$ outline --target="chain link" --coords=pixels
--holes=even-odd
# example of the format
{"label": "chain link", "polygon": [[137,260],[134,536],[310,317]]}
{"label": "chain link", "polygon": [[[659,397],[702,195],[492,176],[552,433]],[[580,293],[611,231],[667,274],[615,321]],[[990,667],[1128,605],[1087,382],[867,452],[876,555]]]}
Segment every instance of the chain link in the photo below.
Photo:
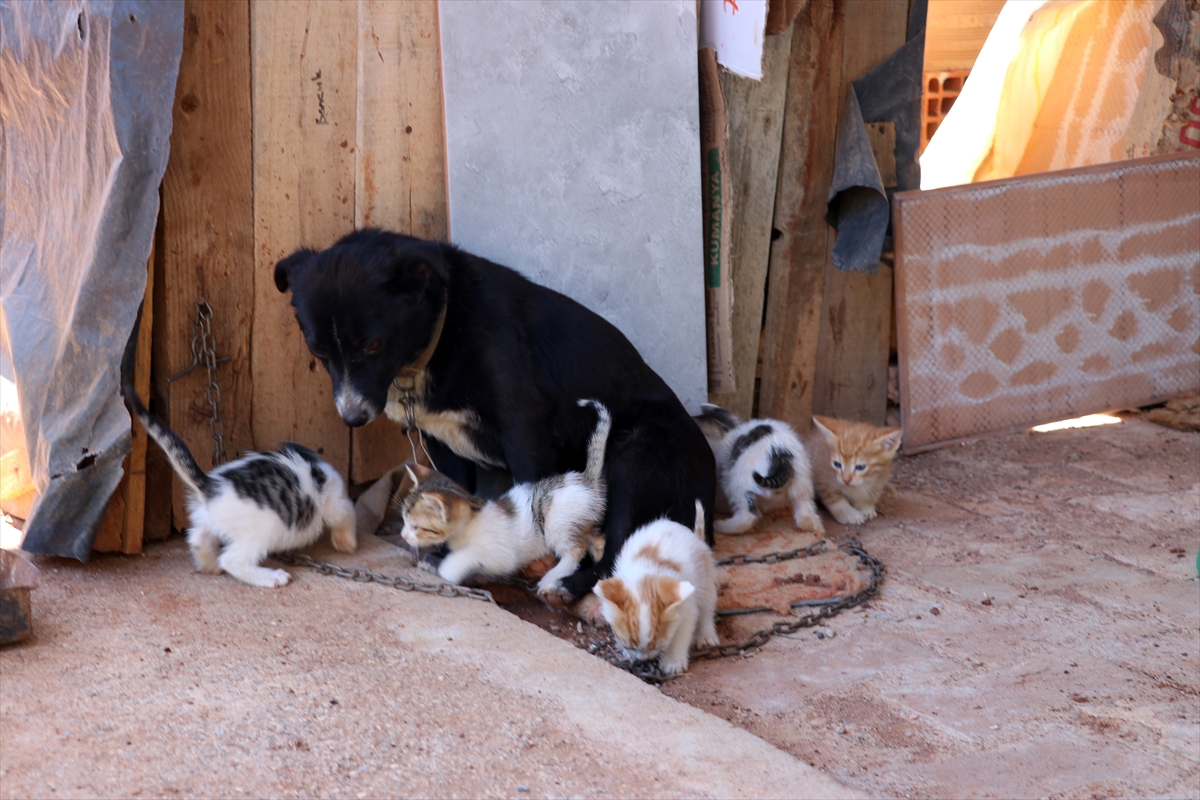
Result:
{"label": "chain link", "polygon": [[[870,578],[864,588],[849,596],[826,601],[797,601],[791,604],[792,608],[817,605],[816,610],[794,620],[774,622],[770,627],[755,632],[742,642],[718,645],[691,654],[690,660],[709,660],[740,655],[745,656],[761,648],[775,636],[793,634],[802,629],[816,626],[847,608],[862,605],[876,594],[883,578],[883,563],[865,551],[860,542],[853,540],[842,544],[839,549],[857,558],[860,565],[870,569]],[[816,555],[825,551],[826,540],[821,540],[807,547],[751,557],[740,554],[717,561],[718,566],[739,566],[758,563],[769,564]],[[632,673],[647,683],[662,684],[676,676],[663,675],[655,662],[638,662],[608,657],[609,662]],[[768,612],[774,610],[767,607],[757,607],[750,609],[734,609],[721,613],[726,615]]]}
{"label": "chain link", "polygon": [[219,414],[220,392],[216,371],[217,362],[215,337],[211,331],[212,307],[202,298],[196,301],[197,315],[193,323],[193,334],[192,347],[193,361],[204,366],[207,376],[206,396],[211,409],[211,415],[209,421],[210,431],[214,442],[213,463],[218,466],[226,463],[226,457],[223,440],[223,422]]}
{"label": "chain link", "polygon": [[366,568],[346,568],[330,562],[320,561],[303,554],[272,554],[270,558],[289,566],[311,568],[323,575],[331,575],[362,583],[377,583],[390,586],[403,591],[413,591],[447,597],[463,597],[496,604],[491,592],[482,589],[462,586],[445,582],[428,584],[413,580],[400,575],[385,575]]}

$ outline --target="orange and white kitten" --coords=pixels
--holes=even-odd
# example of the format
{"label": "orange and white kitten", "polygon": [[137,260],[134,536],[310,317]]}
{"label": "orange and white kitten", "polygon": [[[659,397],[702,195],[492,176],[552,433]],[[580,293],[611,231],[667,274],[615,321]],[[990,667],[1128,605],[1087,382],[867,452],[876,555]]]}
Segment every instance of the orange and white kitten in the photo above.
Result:
{"label": "orange and white kitten", "polygon": [[714,623],[717,597],[716,570],[711,551],[704,540],[704,510],[697,501],[695,531],[664,518],[638,528],[624,544],[615,563],[613,576],[597,583],[594,592],[601,601],[603,615],[612,629],[617,642],[628,658],[644,661],[656,658],[663,674],[678,674],[687,670],[690,647],[709,647],[719,643]]}
{"label": "orange and white kitten", "polygon": [[846,525],[858,525],[876,517],[876,506],[887,487],[892,464],[901,444],[902,429],[894,427],[878,427],[868,424],[818,416],[813,416],[814,427],[805,441],[812,461],[814,486],[821,501],[839,523]]}

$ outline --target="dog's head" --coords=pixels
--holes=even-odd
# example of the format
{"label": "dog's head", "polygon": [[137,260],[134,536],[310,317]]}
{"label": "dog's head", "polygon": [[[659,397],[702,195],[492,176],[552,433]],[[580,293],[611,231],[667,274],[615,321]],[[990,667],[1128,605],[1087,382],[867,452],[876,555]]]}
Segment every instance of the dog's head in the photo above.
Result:
{"label": "dog's head", "polygon": [[389,385],[402,368],[415,362],[428,344],[446,298],[448,275],[441,244],[376,230],[362,230],[346,236],[324,251],[301,249],[277,263],[274,276],[279,291],[292,293],[291,303],[310,352],[329,371],[338,412],[348,426],[361,426],[375,419],[385,408]]}

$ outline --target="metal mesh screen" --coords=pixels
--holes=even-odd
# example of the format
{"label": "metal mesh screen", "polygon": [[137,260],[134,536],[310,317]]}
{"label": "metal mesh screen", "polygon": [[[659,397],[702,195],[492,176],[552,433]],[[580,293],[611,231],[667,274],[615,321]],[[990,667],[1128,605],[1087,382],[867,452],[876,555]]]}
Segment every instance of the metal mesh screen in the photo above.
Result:
{"label": "metal mesh screen", "polygon": [[904,441],[909,452],[974,436],[1159,400],[1200,386],[1200,156],[1193,154],[1128,161],[925,192],[896,195],[896,298]]}

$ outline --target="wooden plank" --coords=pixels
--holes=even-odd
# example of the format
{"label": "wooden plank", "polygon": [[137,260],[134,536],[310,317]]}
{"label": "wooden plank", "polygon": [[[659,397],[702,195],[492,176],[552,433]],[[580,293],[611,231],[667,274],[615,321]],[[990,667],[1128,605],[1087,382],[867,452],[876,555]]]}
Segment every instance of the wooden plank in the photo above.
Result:
{"label": "wooden plank", "polygon": [[[156,410],[190,447],[202,468],[215,467],[206,374],[202,368],[169,384],[167,378],[192,364],[192,342],[197,298],[204,297],[213,309],[212,328],[218,355],[233,359],[217,368],[225,451],[230,459],[251,447],[250,329],[254,307],[253,276],[253,204],[251,174],[250,23],[248,0],[217,3],[189,0],[185,4],[184,44],[174,104],[170,155],[162,187],[162,252],[154,285],[153,355]],[[186,525],[185,490],[177,477],[173,479],[174,524],[182,530]]]}
{"label": "wooden plank", "polygon": [[967,70],[971,69],[1006,0],[929,0],[927,19],[924,70],[928,72]]}
{"label": "wooden plank", "polygon": [[[358,24],[358,94],[355,187],[355,225],[359,228],[374,226],[422,237],[443,240],[448,237],[445,140],[437,4],[431,0],[360,0]],[[356,484],[373,480],[397,464],[414,457],[400,426],[382,417],[371,424],[352,431],[350,477]]]}
{"label": "wooden plank", "polygon": [[780,418],[805,432],[811,424],[813,379],[815,374],[819,324],[829,235],[824,216],[826,197],[832,177],[841,69],[843,57],[843,13],[846,0],[811,0],[794,23],[775,209],[775,227],[780,233],[771,248],[763,343],[762,379],[757,413],[761,416]]}
{"label": "wooden plank", "polygon": [[253,440],[258,449],[275,448],[288,439],[314,448],[342,474],[348,474],[350,434],[335,411],[329,376],[307,350],[286,295],[277,291],[272,277],[275,263],[301,245],[322,249],[353,229],[355,213],[355,159],[358,29],[357,4],[296,0],[273,2],[255,1],[251,6],[255,274],[252,378],[253,382]]}
{"label": "wooden plank", "polygon": [[[110,499],[93,540],[93,550],[100,552],[120,552],[132,554],[141,552],[146,494],[146,473],[147,433],[140,424],[133,424],[131,431],[132,441],[130,453],[122,460],[123,477]],[[144,294],[141,325],[138,334],[134,372],[134,388],[145,403],[149,399],[151,356],[151,339],[156,236],[152,242],[147,271],[147,282]]]}
{"label": "wooden plank", "polygon": [[733,357],[736,391],[728,393],[710,392],[710,401],[725,407],[745,420],[753,415],[755,387],[771,239],[788,73],[793,27],[789,26],[782,33],[764,37],[763,81],[749,80],[722,69],[721,81],[730,120],[728,185],[733,189],[733,217],[731,229],[730,261],[733,286]]}
{"label": "wooden plank", "polygon": [[[132,554],[141,552],[145,521],[147,434],[144,427],[139,424],[132,426],[132,444],[124,480],[126,501],[123,530],[121,536],[121,553]],[[144,404],[149,402],[151,367],[151,347],[153,316],[153,294],[157,235],[152,243],[147,272],[147,281],[142,308],[142,316],[135,348],[135,359],[133,380],[135,391]]]}
{"label": "wooden plank", "polygon": [[[886,389],[892,302],[892,269],[881,264],[876,275],[841,272],[825,257],[825,282],[813,399],[814,413],[883,425],[886,414]],[[846,0],[845,40],[838,119],[842,118],[845,103],[849,100],[852,82],[886,59],[906,42],[908,0]]]}

